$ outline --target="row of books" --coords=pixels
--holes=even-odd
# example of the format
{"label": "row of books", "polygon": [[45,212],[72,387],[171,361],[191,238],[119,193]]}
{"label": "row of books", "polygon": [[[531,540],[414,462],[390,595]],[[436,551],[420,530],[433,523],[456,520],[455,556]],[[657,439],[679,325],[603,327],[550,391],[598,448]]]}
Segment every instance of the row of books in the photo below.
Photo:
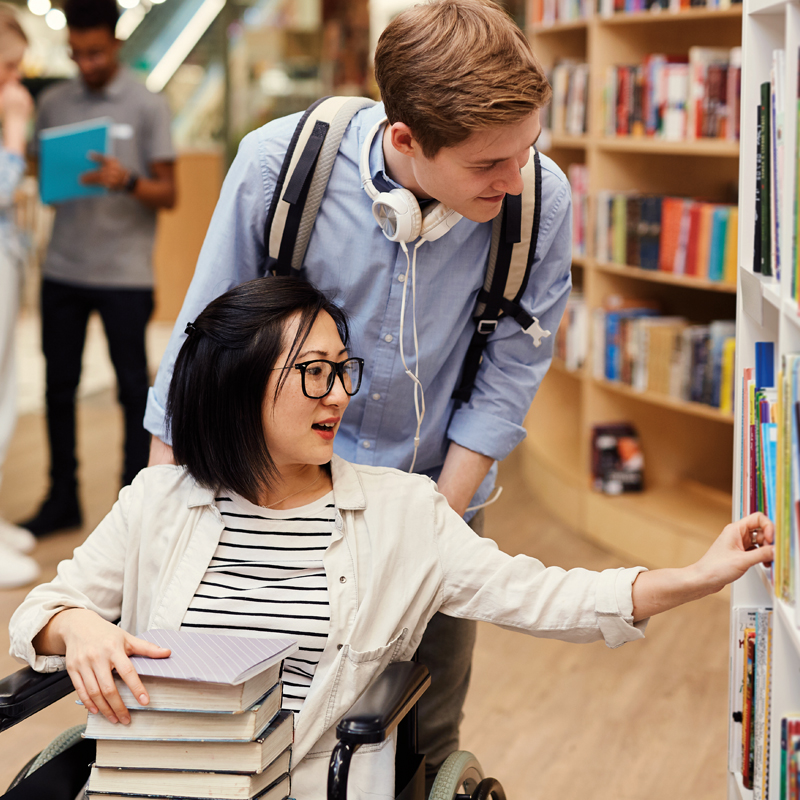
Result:
{"label": "row of books", "polygon": [[695,46],[689,48],[688,56],[649,54],[643,63],[611,65],[607,69],[603,96],[604,110],[604,131],[606,135],[649,136],[670,141],[694,140],[704,138],[739,140],[739,114],[741,90],[741,47],[720,48]]}
{"label": "row of books", "polygon": [[554,66],[549,77],[553,92],[552,99],[548,107],[549,119],[545,119],[545,124],[553,134],[581,135],[587,133],[589,81],[589,65],[570,59],[560,61]]}
{"label": "row of books", "polygon": [[585,298],[582,292],[574,289],[568,300],[565,311],[555,337],[554,346],[554,357],[561,360],[566,368],[571,371],[576,371],[582,368],[586,359],[588,344],[588,329],[589,317]]}
{"label": "row of books", "polygon": [[736,206],[704,202],[690,199],[625,192],[599,191],[597,197],[596,256],[599,262],[611,262],[732,284],[736,283],[738,244],[738,210]]}
{"label": "row of books", "polygon": [[596,379],[622,382],[637,391],[651,391],[681,400],[701,403],[718,408],[725,413],[731,413],[733,405],[735,342],[735,325],[733,321],[721,320],[705,325],[692,324],[682,317],[661,315],[655,303],[628,298],[613,297],[608,299],[602,308],[594,309],[592,319],[592,361],[593,375]]}
{"label": "row of books", "polygon": [[546,26],[561,22],[566,22],[590,18],[596,14],[607,17],[623,13],[639,13],[645,11],[658,12],[664,10],[678,12],[691,8],[700,7],[725,9],[737,4],[741,5],[741,0],[595,0],[542,0],[533,0],[531,11],[531,22],[535,25]]}
{"label": "row of books", "polygon": [[151,698],[148,706],[140,706],[120,678],[116,677],[117,689],[131,716],[130,725],[113,724],[100,714],[88,715],[85,737],[97,739],[96,758],[91,770],[86,797],[101,800],[180,797],[193,798],[284,800],[291,795],[290,775],[294,714],[282,710],[282,684],[280,680],[283,660],[298,648],[292,639],[254,638],[187,632],[152,630],[139,636],[172,650],[167,659],[130,658]]}

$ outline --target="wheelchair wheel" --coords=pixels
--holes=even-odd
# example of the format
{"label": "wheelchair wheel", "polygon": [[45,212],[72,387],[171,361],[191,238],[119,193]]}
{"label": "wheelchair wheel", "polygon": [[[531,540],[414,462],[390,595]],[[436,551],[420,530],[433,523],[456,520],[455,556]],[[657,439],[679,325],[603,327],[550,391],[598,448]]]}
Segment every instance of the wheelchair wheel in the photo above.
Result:
{"label": "wheelchair wheel", "polygon": [[472,795],[484,778],[483,771],[479,763],[473,754],[467,751],[455,751],[446,759],[438,773],[431,789],[429,800],[454,800],[457,794]]}
{"label": "wheelchair wheel", "polygon": [[9,787],[9,791],[14,788],[26,778],[45,764],[80,741],[87,724],[82,723],[64,731],[36,756],[31,759],[16,776]]}

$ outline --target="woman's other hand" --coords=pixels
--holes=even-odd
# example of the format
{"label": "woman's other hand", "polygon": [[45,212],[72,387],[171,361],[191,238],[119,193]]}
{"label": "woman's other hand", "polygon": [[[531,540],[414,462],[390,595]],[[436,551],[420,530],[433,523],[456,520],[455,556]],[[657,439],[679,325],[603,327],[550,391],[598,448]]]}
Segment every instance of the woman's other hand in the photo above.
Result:
{"label": "woman's other hand", "polygon": [[74,608],[62,611],[52,618],[33,641],[34,647],[39,654],[51,653],[65,655],[67,671],[80,699],[91,714],[101,713],[111,722],[130,723],[130,715],[117,690],[113,674],[114,669],[142,705],[149,704],[149,697],[129,658],[133,655],[141,655],[153,658],[162,658],[170,655],[170,650],[138,638],[107,621],[91,610]]}
{"label": "woman's other hand", "polygon": [[774,557],[774,525],[763,513],[755,513],[726,526],[705,554],[693,565],[680,569],[661,569],[640,573],[633,583],[632,592],[635,622],[641,620],[688,602],[714,593],[741,577],[754,564],[771,562]]}

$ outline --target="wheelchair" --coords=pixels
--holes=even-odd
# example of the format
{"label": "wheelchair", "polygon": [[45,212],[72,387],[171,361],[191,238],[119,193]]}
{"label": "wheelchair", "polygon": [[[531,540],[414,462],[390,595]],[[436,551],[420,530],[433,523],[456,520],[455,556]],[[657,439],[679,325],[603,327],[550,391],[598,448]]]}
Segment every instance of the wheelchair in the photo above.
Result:
{"label": "wheelchair", "polygon": [[[332,754],[328,775],[327,800],[346,800],[349,768],[353,755],[362,745],[383,742],[397,730],[395,777],[395,800],[425,800],[425,755],[417,753],[417,701],[431,683],[427,667],[412,661],[392,663],[368,688],[337,726],[338,742]],[[94,759],[95,740],[82,738],[83,725],[63,733],[22,769],[2,798],[8,800],[73,800],[89,778],[89,766]],[[29,717],[72,692],[73,688],[67,672],[39,673],[27,667],[0,681],[0,733]],[[505,794],[499,782],[493,778],[485,777],[478,761],[468,751],[456,751],[446,758],[426,800],[505,800]]]}

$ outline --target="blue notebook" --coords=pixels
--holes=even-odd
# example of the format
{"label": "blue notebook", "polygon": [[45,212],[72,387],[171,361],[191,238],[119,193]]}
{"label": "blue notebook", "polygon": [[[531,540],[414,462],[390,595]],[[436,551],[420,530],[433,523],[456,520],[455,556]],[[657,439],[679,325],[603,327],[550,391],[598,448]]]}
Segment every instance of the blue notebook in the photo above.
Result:
{"label": "blue notebook", "polygon": [[108,190],[101,186],[87,186],[80,183],[80,176],[84,173],[98,168],[98,164],[89,158],[89,153],[110,154],[110,131],[113,121],[108,116],[74,124],[48,128],[40,131],[39,168],[40,195],[43,203],[52,204],[74,199],[105,194]]}

